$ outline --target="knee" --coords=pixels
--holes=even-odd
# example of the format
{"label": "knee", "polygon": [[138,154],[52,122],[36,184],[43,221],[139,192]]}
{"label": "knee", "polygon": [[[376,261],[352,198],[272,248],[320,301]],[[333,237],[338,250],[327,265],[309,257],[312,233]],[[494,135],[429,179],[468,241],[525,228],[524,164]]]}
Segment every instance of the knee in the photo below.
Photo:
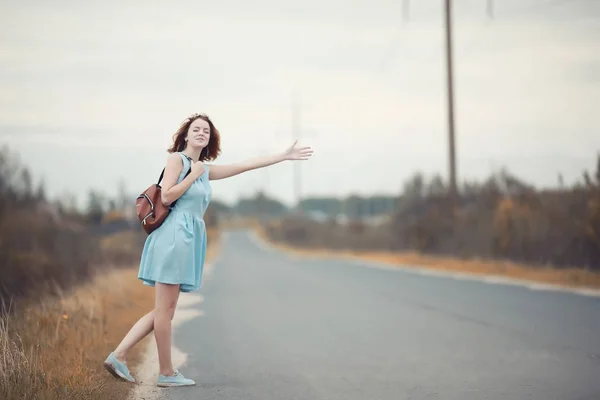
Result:
{"label": "knee", "polygon": [[164,317],[167,317],[172,320],[173,319],[176,307],[175,305],[171,305],[173,306],[155,308],[153,312],[155,316],[160,315]]}
{"label": "knee", "polygon": [[166,315],[168,316],[170,320],[173,320],[176,308],[174,305],[173,307],[169,307],[166,311]]}

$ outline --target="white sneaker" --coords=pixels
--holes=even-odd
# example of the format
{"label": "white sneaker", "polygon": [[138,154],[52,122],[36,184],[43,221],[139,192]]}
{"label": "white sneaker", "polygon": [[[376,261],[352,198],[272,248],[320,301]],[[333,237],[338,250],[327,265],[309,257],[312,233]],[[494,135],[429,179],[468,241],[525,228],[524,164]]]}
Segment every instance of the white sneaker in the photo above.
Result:
{"label": "white sneaker", "polygon": [[167,376],[159,374],[157,386],[162,387],[169,387],[188,386],[192,386],[196,384],[194,380],[186,378],[176,369],[173,376]]}

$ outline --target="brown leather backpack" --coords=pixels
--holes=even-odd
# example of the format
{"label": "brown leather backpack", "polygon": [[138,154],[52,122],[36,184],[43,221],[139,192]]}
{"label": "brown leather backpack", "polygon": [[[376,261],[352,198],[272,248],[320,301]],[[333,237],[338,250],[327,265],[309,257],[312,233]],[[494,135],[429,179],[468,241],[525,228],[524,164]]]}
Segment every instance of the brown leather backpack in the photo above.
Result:
{"label": "brown leather backpack", "polygon": [[[153,184],[138,196],[136,200],[136,212],[143,228],[147,234],[149,234],[160,226],[164,221],[174,206],[176,201],[169,206],[163,205],[161,197],[161,188],[160,183],[164,175],[164,168],[156,184]],[[191,171],[191,165],[184,177],[184,180]]]}

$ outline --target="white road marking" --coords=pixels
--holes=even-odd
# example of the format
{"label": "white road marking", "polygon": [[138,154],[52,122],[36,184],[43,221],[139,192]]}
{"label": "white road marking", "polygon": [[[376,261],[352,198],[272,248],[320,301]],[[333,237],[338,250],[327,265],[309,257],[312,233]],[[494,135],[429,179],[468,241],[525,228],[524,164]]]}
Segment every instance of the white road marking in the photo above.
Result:
{"label": "white road marking", "polygon": [[252,231],[251,230],[248,234],[248,235],[253,243],[257,245],[257,247],[258,247],[267,252],[276,252],[279,250],[263,240],[256,232]]}
{"label": "white road marking", "polygon": [[212,280],[213,275],[214,271],[214,264],[212,263],[205,263],[203,270],[202,277],[203,280]]}

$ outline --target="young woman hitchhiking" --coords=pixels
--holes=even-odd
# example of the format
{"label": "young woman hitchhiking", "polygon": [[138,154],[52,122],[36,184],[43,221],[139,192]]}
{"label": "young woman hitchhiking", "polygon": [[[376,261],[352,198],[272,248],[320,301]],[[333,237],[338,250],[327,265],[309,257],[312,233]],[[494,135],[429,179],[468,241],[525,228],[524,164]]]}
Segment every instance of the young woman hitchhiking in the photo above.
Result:
{"label": "young woman hitchhiking", "polygon": [[247,171],[272,165],[287,160],[307,160],[312,154],[311,147],[296,147],[296,143],[281,153],[269,156],[259,157],[228,165],[207,165],[203,161],[214,160],[220,153],[220,134],[207,115],[195,114],[185,119],[173,137],[174,142],[169,151],[161,187],[162,202],[166,205],[175,204],[163,223],[148,235],[141,256],[138,278],[146,285],[155,287],[155,308],[136,322],[114,351],[110,353],[104,363],[105,368],[114,376],[135,383],[126,364],[127,352],[150,332],[154,331],[158,350],[159,370],[157,385],[162,387],[195,385],[194,381],[185,377],[173,367],[171,356],[171,323],[180,293],[200,290],[207,243],[206,232],[203,215],[212,197],[212,192],[209,180],[229,178]]}

